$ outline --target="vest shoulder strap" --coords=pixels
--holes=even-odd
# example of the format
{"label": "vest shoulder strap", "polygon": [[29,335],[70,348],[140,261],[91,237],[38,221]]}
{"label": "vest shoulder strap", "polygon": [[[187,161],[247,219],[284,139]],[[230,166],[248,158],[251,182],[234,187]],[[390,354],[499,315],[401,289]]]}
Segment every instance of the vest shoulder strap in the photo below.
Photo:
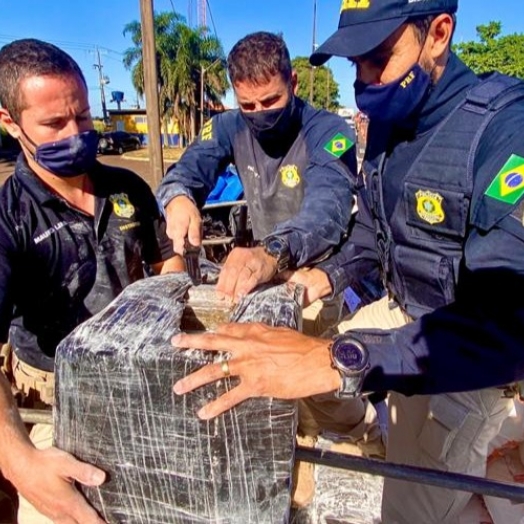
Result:
{"label": "vest shoulder strap", "polygon": [[477,148],[484,132],[496,114],[509,105],[520,99],[524,99],[524,81],[498,73],[494,73],[481,78],[480,82],[471,88],[464,99],[439,125],[415,162],[416,168],[417,178],[427,176],[427,180],[437,184],[463,193],[467,198],[471,197],[473,186],[473,169]]}
{"label": "vest shoulder strap", "polygon": [[524,83],[522,80],[495,72],[488,75],[481,76],[481,82],[476,85],[468,92],[464,105],[464,109],[468,111],[484,113],[488,111],[497,111],[524,96]]}

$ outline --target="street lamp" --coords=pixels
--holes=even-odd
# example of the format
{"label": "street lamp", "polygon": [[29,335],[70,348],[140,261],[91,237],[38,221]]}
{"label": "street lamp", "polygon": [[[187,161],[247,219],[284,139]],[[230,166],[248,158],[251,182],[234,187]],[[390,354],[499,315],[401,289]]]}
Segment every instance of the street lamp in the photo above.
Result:
{"label": "street lamp", "polygon": [[222,61],[222,58],[218,58],[213,62],[209,66],[205,67],[201,64],[200,79],[200,130],[203,126],[204,112],[204,77],[205,73],[211,69],[214,65]]}

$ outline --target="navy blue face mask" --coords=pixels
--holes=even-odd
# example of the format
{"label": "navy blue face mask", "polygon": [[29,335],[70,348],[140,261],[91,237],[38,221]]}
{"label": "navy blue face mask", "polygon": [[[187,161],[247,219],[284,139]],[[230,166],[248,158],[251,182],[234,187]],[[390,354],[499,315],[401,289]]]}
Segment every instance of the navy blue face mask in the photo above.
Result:
{"label": "navy blue face mask", "polygon": [[94,130],[90,130],[74,135],[70,136],[62,140],[37,145],[23,132],[24,136],[35,148],[35,152],[31,153],[36,163],[44,169],[60,177],[67,178],[78,176],[84,174],[92,168],[96,161],[96,157],[98,145],[98,133]]}
{"label": "navy blue face mask", "polygon": [[358,108],[372,120],[391,123],[401,123],[415,112],[424,98],[431,84],[430,75],[417,63],[408,73],[399,79],[389,83],[381,85],[366,84],[360,80],[356,80],[354,85],[355,91],[355,100]]}

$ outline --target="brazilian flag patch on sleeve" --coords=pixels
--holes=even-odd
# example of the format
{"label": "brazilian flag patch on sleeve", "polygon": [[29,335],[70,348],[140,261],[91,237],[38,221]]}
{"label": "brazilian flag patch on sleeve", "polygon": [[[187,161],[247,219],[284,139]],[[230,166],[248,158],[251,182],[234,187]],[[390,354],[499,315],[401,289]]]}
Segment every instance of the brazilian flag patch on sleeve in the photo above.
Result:
{"label": "brazilian flag patch on sleeve", "polygon": [[341,133],[337,133],[324,147],[327,152],[336,157],[339,158],[350,149],[353,147],[354,143],[353,141]]}
{"label": "brazilian flag patch on sleeve", "polygon": [[496,176],[486,191],[485,195],[508,204],[515,204],[524,194],[524,158],[514,154],[513,153],[508,160]]}

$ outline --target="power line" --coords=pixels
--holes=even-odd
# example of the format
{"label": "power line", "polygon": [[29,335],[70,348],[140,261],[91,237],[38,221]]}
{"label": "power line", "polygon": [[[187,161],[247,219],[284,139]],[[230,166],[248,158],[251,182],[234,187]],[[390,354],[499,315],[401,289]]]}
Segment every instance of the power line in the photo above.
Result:
{"label": "power line", "polygon": [[[106,52],[115,54],[123,56],[124,53],[96,44],[66,41],[54,40],[47,40],[46,38],[46,42],[62,47],[77,50],[92,51],[96,51],[97,48]],[[17,36],[0,34],[0,41],[8,43],[12,42],[12,41],[21,39],[26,37]]]}
{"label": "power line", "polygon": [[211,9],[210,5],[209,0],[206,0],[207,8],[208,13],[209,11],[209,17],[211,21],[213,29],[214,34],[218,41],[218,36],[214,20]]}

